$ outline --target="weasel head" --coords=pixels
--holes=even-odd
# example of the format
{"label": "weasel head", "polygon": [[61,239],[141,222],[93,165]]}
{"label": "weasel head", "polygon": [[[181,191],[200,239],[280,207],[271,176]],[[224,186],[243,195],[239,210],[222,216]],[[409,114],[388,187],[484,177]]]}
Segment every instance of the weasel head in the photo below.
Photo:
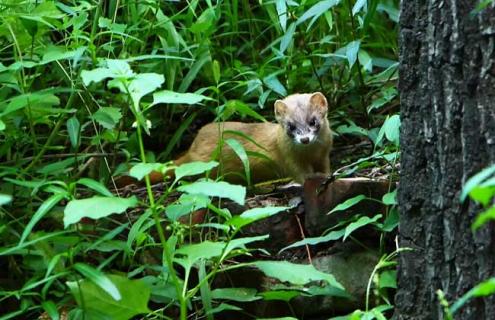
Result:
{"label": "weasel head", "polygon": [[316,92],[311,94],[294,94],[287,97],[282,100],[277,100],[274,105],[275,109],[275,117],[286,133],[289,138],[297,145],[307,145],[316,141],[322,129],[328,128],[327,112],[328,108],[328,104],[324,95],[320,92]]}

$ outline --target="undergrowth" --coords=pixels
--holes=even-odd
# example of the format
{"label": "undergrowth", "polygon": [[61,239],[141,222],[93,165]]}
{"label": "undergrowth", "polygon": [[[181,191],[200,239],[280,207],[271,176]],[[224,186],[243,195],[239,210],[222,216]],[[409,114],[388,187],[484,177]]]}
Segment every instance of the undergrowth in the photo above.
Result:
{"label": "undergrowth", "polygon": [[[289,205],[252,208],[234,216],[224,205],[227,201],[245,205],[247,188],[217,180],[186,181],[188,177],[206,174],[219,163],[191,163],[175,168],[170,161],[187,147],[198,127],[208,122],[234,119],[248,122],[272,120],[273,101],[294,92],[323,92],[329,101],[331,126],[336,135],[337,149],[355,145],[350,154],[336,159],[338,177],[350,176],[365,170],[388,171],[389,191],[380,201],[387,209],[370,217],[356,216],[318,238],[308,238],[290,247],[320,244],[338,240],[353,241],[351,233],[367,225],[381,233],[380,259],[369,278],[365,310],[356,310],[349,318],[383,319],[393,300],[386,291],[395,286],[393,266],[396,252],[387,251],[384,240],[397,226],[394,184],[399,154],[397,78],[397,38],[398,0],[255,1],[239,0],[218,1],[100,0],[85,1],[1,0],[0,5],[0,177],[0,319],[33,319],[42,315],[56,319],[128,319],[138,315],[147,319],[209,318],[232,312],[255,318],[237,303],[264,300],[290,301],[297,296],[346,296],[345,288],[329,273],[321,272],[311,265],[272,258],[256,259],[258,252],[267,253],[261,244],[269,235],[245,237],[242,231],[252,223],[289,210]],[[255,269],[282,282],[266,291],[237,287],[214,287],[219,275],[243,268]],[[128,174],[144,183],[145,196],[130,195],[116,188],[116,178]],[[149,172],[175,170],[175,178],[156,192],[148,178]],[[191,213],[202,209],[208,216],[203,224],[187,223]],[[350,207],[366,198],[356,196],[343,203],[339,210]],[[290,309],[289,316],[297,317],[297,310]]]}

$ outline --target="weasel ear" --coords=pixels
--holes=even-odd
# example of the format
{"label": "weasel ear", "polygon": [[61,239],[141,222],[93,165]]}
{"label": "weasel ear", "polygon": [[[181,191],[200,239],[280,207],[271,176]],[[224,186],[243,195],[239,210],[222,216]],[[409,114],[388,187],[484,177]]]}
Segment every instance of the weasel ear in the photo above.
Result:
{"label": "weasel ear", "polygon": [[328,104],[326,99],[324,95],[320,92],[316,92],[312,94],[310,98],[310,102],[311,106],[317,109],[323,114],[327,112],[328,108]]}
{"label": "weasel ear", "polygon": [[281,100],[276,100],[274,106],[275,116],[277,120],[278,121],[285,116],[286,113],[288,108],[286,104]]}

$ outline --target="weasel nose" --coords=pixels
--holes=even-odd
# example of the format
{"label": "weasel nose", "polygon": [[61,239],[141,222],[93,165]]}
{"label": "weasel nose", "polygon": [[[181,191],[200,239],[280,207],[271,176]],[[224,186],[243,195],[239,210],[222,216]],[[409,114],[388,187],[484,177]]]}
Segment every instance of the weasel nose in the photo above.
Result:
{"label": "weasel nose", "polygon": [[303,137],[305,138],[301,138],[300,141],[300,142],[304,144],[308,144],[309,142],[309,138],[307,137]]}

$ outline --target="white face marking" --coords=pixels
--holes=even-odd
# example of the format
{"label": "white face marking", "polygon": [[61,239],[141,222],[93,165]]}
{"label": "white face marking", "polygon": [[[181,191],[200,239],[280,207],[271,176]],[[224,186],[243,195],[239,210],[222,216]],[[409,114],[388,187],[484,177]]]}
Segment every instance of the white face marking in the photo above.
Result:
{"label": "white face marking", "polygon": [[315,106],[311,100],[312,94],[295,94],[277,102],[275,106],[277,114],[277,119],[284,129],[288,137],[290,137],[294,144],[303,146],[311,144],[318,141],[321,126],[325,125],[326,107]]}

